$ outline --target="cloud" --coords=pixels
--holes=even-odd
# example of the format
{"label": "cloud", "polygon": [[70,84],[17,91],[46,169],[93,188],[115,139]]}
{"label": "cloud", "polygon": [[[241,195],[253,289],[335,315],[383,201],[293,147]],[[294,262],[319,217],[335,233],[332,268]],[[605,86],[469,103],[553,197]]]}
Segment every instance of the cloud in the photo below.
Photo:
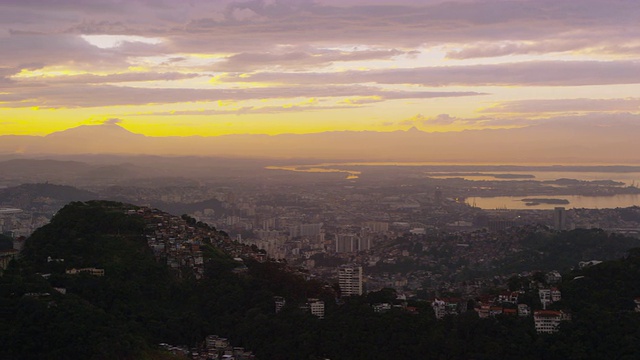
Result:
{"label": "cloud", "polygon": [[449,114],[440,114],[434,117],[427,117],[421,114],[418,114],[410,118],[404,120],[399,123],[401,125],[413,125],[411,126],[419,125],[440,125],[442,126],[451,125],[455,123],[467,123],[471,121],[450,116]]}
{"label": "cloud", "polygon": [[[640,16],[640,10],[630,1],[583,0],[579,8],[570,0],[550,1],[529,0],[525,1],[467,1],[463,2],[447,1],[434,2],[398,1],[391,5],[344,1],[339,4],[322,2],[308,3],[298,6],[287,4],[269,5],[265,2],[251,1],[237,4],[231,7],[233,11],[248,9],[259,16],[253,21],[233,24],[234,18],[228,10],[224,20],[202,17],[193,19],[184,29],[195,36],[177,42],[185,47],[207,49],[213,47],[226,50],[237,50],[241,48],[268,49],[274,44],[309,44],[334,43],[375,45],[389,47],[416,47],[423,44],[438,45],[456,43],[462,46],[475,42],[527,42],[540,43],[540,50],[531,49],[524,52],[541,51],[545,43],[564,42],[554,46],[577,48],[576,44],[590,48],[596,41],[603,44],[626,43],[630,41],[627,29],[633,27]],[[502,48],[499,55],[511,53],[509,49]],[[251,34],[261,34],[257,38]]]}
{"label": "cloud", "polygon": [[219,71],[243,72],[256,70],[256,69],[273,67],[278,68],[299,68],[320,67],[329,65],[336,62],[344,62],[370,60],[389,60],[397,56],[408,54],[409,53],[395,49],[381,49],[345,51],[329,49],[315,48],[308,46],[303,46],[283,51],[263,52],[258,53],[246,52],[235,54],[226,58],[221,62],[214,65],[213,69]]}
{"label": "cloud", "polygon": [[636,113],[617,113],[613,114],[606,112],[599,113],[594,111],[594,113],[573,115],[568,115],[552,116],[536,120],[539,124],[543,125],[547,128],[552,127],[569,130],[576,127],[610,128],[611,127],[624,127],[630,130],[640,131],[640,114]]}
{"label": "cloud", "polygon": [[[639,45],[636,35],[628,31],[636,26],[640,11],[633,1],[583,0],[579,8],[570,0],[548,1],[531,0],[517,1],[396,1],[392,3],[381,1],[221,1],[192,0],[187,3],[164,0],[141,0],[137,1],[103,0],[90,1],[72,0],[47,1],[43,0],[9,0],[0,5],[0,23],[10,29],[13,36],[0,37],[0,47],[4,50],[0,66],[16,66],[26,58],[48,65],[70,62],[100,65],[125,64],[129,56],[155,56],[173,53],[232,53],[220,69],[256,69],[262,66],[293,66],[297,62],[321,66],[330,62],[389,58],[395,51],[410,52],[427,44],[432,47],[443,45],[450,47],[448,57],[458,59],[501,56],[513,54],[545,54],[552,52],[586,49],[608,53],[636,54]],[[83,34],[136,36],[160,38],[166,40],[162,45],[127,44],[117,51],[99,51],[79,42],[78,36]],[[300,49],[306,46],[317,49],[351,44],[366,46],[378,50],[330,55]],[[274,48],[286,44],[298,50],[278,54]]]}
{"label": "cloud", "polygon": [[434,126],[448,126],[452,125],[470,127],[477,129],[498,128],[511,128],[537,126],[543,124],[553,123],[555,121],[567,121],[567,119],[574,121],[576,117],[569,116],[537,117],[528,117],[524,115],[495,116],[487,115],[464,118],[453,116],[449,114],[440,114],[433,116],[426,116],[422,114],[416,114],[416,115],[398,122],[393,122],[389,125],[425,127]]}
{"label": "cloud", "polygon": [[201,74],[193,73],[183,73],[169,72],[165,73],[159,72],[134,72],[130,73],[121,73],[101,75],[89,74],[73,75],[55,76],[51,77],[43,76],[35,76],[20,80],[23,85],[32,87],[34,84],[40,86],[57,85],[70,84],[68,85],[79,84],[110,84],[128,82],[134,83],[137,82],[162,81],[172,81],[190,79],[201,76]]}
{"label": "cloud", "polygon": [[[192,1],[188,3],[171,1],[40,1],[12,1],[3,2],[0,21],[18,30],[33,30],[51,33],[63,27],[76,34],[111,34],[166,37],[171,40],[176,51],[221,51],[271,48],[276,44],[307,44],[332,43],[357,44],[380,45],[384,47],[413,47],[424,43],[435,44],[455,43],[464,44],[475,41],[551,41],[583,32],[605,39],[620,39],[625,33],[625,28],[633,27],[640,16],[640,11],[632,1],[584,0],[579,8],[570,0],[552,1],[394,1],[391,6],[389,2],[333,1]],[[594,38],[582,34],[582,39]]]}
{"label": "cloud", "polygon": [[268,48],[276,44],[335,43],[338,38],[342,43],[380,45],[395,47],[414,46],[426,43],[435,44],[454,43],[465,44],[474,41],[552,40],[583,32],[609,39],[619,39],[636,25],[640,10],[633,1],[615,0],[582,0],[579,7],[571,0],[544,1],[536,0],[512,1],[344,1],[212,1],[192,0],[187,3],[172,1],[70,0],[48,1],[27,1],[12,0],[3,2],[0,21],[20,30],[58,31],[61,27],[79,33],[155,36],[161,35],[176,40],[188,34],[196,36],[191,42],[176,41],[175,46],[184,50],[197,43],[202,50],[216,48],[221,51],[254,45],[258,48]]}
{"label": "cloud", "polygon": [[16,69],[0,67],[0,85],[1,87],[3,83],[10,83],[11,81],[8,77],[16,73]]}
{"label": "cloud", "polygon": [[351,105],[360,105],[374,103],[379,102],[384,100],[382,97],[378,96],[369,96],[365,97],[358,97],[348,98],[341,101],[341,103]]}
{"label": "cloud", "polygon": [[[0,3],[0,101],[4,107],[70,108],[269,99],[331,98],[334,105],[294,106],[287,108],[246,106],[224,111],[257,113],[363,107],[391,100],[484,96],[484,86],[503,87],[487,98],[497,105],[481,110],[478,118],[463,119],[448,115],[429,114],[402,121],[427,125],[502,126],[531,124],[533,118],[589,112],[598,113],[638,112],[638,99],[629,86],[612,87],[611,99],[586,99],[589,89],[572,94],[573,87],[640,83],[640,42],[635,31],[640,8],[634,0],[581,0],[578,7],[575,0],[396,0],[195,0],[183,1],[161,0],[7,0]],[[131,41],[115,42],[118,46],[100,48],[87,41],[87,35],[107,35],[115,39],[155,39],[154,44]],[[535,95],[570,99],[504,101],[537,91],[520,87],[557,87],[556,94]],[[375,121],[397,124],[386,116]],[[220,81],[205,83],[212,75]],[[423,91],[434,86],[443,91]],[[478,107],[477,102],[469,102],[469,107]]]}
{"label": "cloud", "polygon": [[241,22],[253,20],[264,19],[254,11],[248,8],[234,8],[230,13],[230,14],[229,18],[234,20],[237,21]]}
{"label": "cloud", "polygon": [[13,34],[7,37],[0,37],[0,46],[3,50],[3,55],[0,61],[3,66],[18,67],[27,62],[32,64],[37,63],[43,66],[64,64],[78,67],[85,66],[91,66],[92,68],[122,66],[128,65],[125,58],[120,54],[93,46],[77,35],[61,34],[52,35],[42,34]]}
{"label": "cloud", "polygon": [[599,129],[617,128],[632,132],[640,131],[640,114],[624,113],[595,112],[588,114],[569,114],[541,117],[532,117],[528,114],[521,114],[505,116],[482,116],[466,118],[455,117],[448,114],[441,114],[434,116],[416,115],[398,122],[388,121],[382,123],[383,126],[392,127],[400,126],[405,127],[409,126],[427,129],[431,126],[465,126],[466,128],[481,129],[532,128],[542,137],[545,133],[554,132],[564,134],[572,134],[577,129],[591,128],[595,137]]}
{"label": "cloud", "polygon": [[230,115],[261,114],[266,114],[289,113],[293,112],[297,113],[301,112],[318,111],[342,109],[349,109],[353,107],[342,105],[326,106],[316,106],[294,105],[288,106],[265,106],[261,107],[253,106],[247,106],[226,110],[208,109],[196,110],[163,111],[144,113],[129,113],[123,115],[130,116],[207,116]]}
{"label": "cloud", "polygon": [[358,83],[397,84],[413,84],[427,86],[564,86],[623,84],[640,83],[640,61],[532,61],[525,62],[485,65],[453,66],[351,71],[335,73],[258,73],[247,76],[230,76],[223,80],[235,82],[261,82],[299,84],[322,84],[331,83],[335,84]]}
{"label": "cloud", "polygon": [[440,92],[418,91],[385,91],[375,87],[365,86],[291,86],[260,88],[234,89],[197,89],[183,88],[179,89],[161,88],[140,88],[104,85],[78,85],[71,86],[22,87],[12,93],[4,94],[0,93],[0,102],[3,102],[3,107],[27,107],[34,106],[59,108],[70,107],[93,107],[123,105],[137,105],[179,103],[184,102],[210,102],[222,100],[282,99],[303,97],[307,98],[346,97],[362,97],[375,96],[386,99],[417,99],[447,97],[476,96],[482,94],[475,92]]}
{"label": "cloud", "polygon": [[564,52],[591,47],[595,46],[593,39],[582,39],[543,40],[522,42],[507,41],[505,42],[481,42],[470,45],[463,46],[462,49],[448,51],[446,57],[450,59],[466,59],[479,58],[498,57],[512,55],[545,54],[559,52]]}
{"label": "cloud", "polygon": [[608,99],[599,99],[579,98],[577,99],[556,99],[526,100],[503,102],[481,110],[484,113],[536,113],[559,112],[605,112],[609,111],[616,112],[640,112],[640,98]]}

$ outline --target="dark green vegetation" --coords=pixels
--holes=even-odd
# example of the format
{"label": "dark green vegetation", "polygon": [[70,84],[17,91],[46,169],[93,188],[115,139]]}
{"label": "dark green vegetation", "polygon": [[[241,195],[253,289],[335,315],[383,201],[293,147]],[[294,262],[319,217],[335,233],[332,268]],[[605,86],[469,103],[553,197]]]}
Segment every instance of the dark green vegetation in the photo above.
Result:
{"label": "dark green vegetation", "polygon": [[[420,271],[429,271],[448,281],[465,281],[481,278],[487,279],[496,276],[508,276],[515,273],[557,270],[563,272],[569,271],[582,261],[619,259],[625,255],[629,249],[640,247],[640,239],[607,232],[600,229],[577,229],[570,231],[553,231],[541,226],[520,226],[497,232],[480,230],[469,233],[449,233],[441,232],[422,235],[407,235],[385,242],[376,250],[378,254],[402,252],[406,255],[396,255],[394,262],[379,261],[376,265],[366,268],[366,273],[398,273],[409,274]],[[629,208],[628,217],[637,216],[634,208]],[[322,259],[326,263],[332,259]]]}
{"label": "dark green vegetation", "polygon": [[573,321],[562,325],[560,333],[556,336],[552,347],[558,358],[575,359],[635,359],[640,352],[640,313],[631,311],[635,307],[634,298],[640,298],[640,249],[633,249],[625,259],[605,262],[579,271],[575,271],[565,276],[561,287],[563,299],[557,306],[568,307],[573,313]]}
{"label": "dark green vegetation", "polygon": [[[125,210],[135,207],[111,202],[71,203],[59,211],[50,224],[38,230],[27,240],[21,262],[12,264],[0,281],[0,359],[154,359],[159,357],[156,343],[195,345],[211,334],[228,337],[233,344],[253,350],[259,359],[584,359],[633,359],[640,351],[640,316],[633,312],[633,298],[640,295],[640,256],[634,251],[624,260],[607,262],[564,277],[562,307],[573,311],[574,322],[562,324],[560,333],[552,336],[540,336],[535,333],[532,319],[502,316],[482,320],[473,312],[437,321],[426,302],[409,302],[418,313],[397,309],[380,314],[374,312],[369,303],[394,300],[394,291],[386,290],[336,302],[332,287],[294,275],[279,263],[245,261],[248,271],[233,272],[238,263],[211,246],[204,251],[209,256],[204,279],[199,281],[187,276],[179,276],[155,260],[142,235],[146,224],[136,215],[125,215]],[[321,298],[326,304],[326,318],[321,321],[297,307],[309,297]],[[65,275],[64,269],[96,266],[105,270],[105,276]],[[274,313],[273,295],[286,296],[287,304],[279,314]],[[66,296],[52,288],[66,288]]]}
{"label": "dark green vegetation", "polygon": [[0,251],[13,249],[13,240],[11,237],[1,234],[0,235]]}
{"label": "dark green vegetation", "polygon": [[640,246],[640,240],[613,233],[608,233],[600,229],[577,229],[572,231],[554,232],[538,232],[527,234],[521,242],[521,250],[515,254],[507,256],[496,264],[500,274],[504,274],[535,270],[548,271],[556,269],[563,272],[568,271],[582,261],[599,260],[611,260],[620,258],[626,254],[629,249]]}

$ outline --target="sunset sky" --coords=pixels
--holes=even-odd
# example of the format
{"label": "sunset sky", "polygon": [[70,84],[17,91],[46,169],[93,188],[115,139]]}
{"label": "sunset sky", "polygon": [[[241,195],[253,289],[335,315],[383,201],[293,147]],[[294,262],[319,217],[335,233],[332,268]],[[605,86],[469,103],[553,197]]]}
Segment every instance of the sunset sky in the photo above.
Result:
{"label": "sunset sky", "polygon": [[463,1],[413,0],[257,0],[253,1],[183,0],[1,0],[0,13],[0,135],[43,135],[81,125],[116,123],[133,132],[152,136],[307,133],[348,130],[396,131],[413,127],[430,132],[526,126],[539,123],[564,122],[578,126],[582,123],[607,125],[611,121],[636,122],[640,121],[640,2],[636,0],[578,0]]}

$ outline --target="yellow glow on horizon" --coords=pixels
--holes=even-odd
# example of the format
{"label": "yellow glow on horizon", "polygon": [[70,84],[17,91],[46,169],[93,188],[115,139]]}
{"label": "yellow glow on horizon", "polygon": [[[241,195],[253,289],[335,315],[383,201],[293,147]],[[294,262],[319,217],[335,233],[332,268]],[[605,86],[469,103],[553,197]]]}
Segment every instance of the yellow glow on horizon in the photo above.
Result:
{"label": "yellow glow on horizon", "polygon": [[[488,95],[387,100],[378,95],[369,96],[270,98],[243,100],[230,99],[177,103],[75,108],[48,108],[44,102],[40,105],[24,100],[25,107],[7,107],[0,109],[3,117],[0,121],[0,135],[43,135],[85,124],[97,124],[111,118],[122,118],[121,126],[133,132],[153,136],[214,136],[232,134],[262,134],[273,135],[287,133],[301,134],[328,131],[385,131],[405,130],[413,126],[427,132],[441,132],[483,129],[519,127],[506,125],[502,126],[484,124],[481,119],[475,122],[443,125],[416,122],[412,125],[406,122],[417,114],[422,114],[427,118],[433,118],[440,114],[447,114],[454,118],[471,119],[486,117],[488,113],[482,112],[509,101],[536,99],[561,99],[567,95],[558,91],[559,87],[518,87],[486,86],[470,88],[462,86],[447,87],[446,91],[477,91]],[[213,87],[240,90],[249,88],[274,86],[266,83],[243,83],[216,82],[227,74],[223,73],[215,76],[165,82],[161,81],[143,81],[135,83],[120,83],[116,85],[155,88],[194,88],[209,89]],[[599,98],[624,98],[637,89],[637,83],[627,85],[587,86],[573,87],[571,91],[572,97]],[[25,70],[21,82],[47,74],[51,77],[81,75],[99,73],[57,68],[44,68],[30,73]],[[418,87],[402,85],[383,85],[380,89],[390,91],[416,91]],[[517,118],[521,113],[490,113],[491,118],[496,120]],[[154,71],[143,66],[133,66],[125,71]],[[545,117],[549,113],[527,114],[532,121]],[[420,87],[421,91],[444,91],[440,88]]]}
{"label": "yellow glow on horizon", "polygon": [[[444,125],[414,122],[413,124],[402,121],[414,117],[416,113],[414,108],[403,110],[399,100],[397,110],[387,109],[389,105],[358,108],[347,111],[343,109],[326,109],[322,111],[261,113],[233,113],[214,115],[180,114],[185,108],[197,112],[203,112],[208,110],[196,104],[158,105],[72,109],[61,108],[53,111],[31,108],[7,108],[1,109],[6,116],[0,128],[0,135],[12,134],[19,135],[44,135],[82,125],[95,125],[112,118],[121,119],[120,126],[132,132],[152,136],[215,136],[235,134],[258,134],[275,135],[288,133],[295,134],[315,133],[329,131],[379,131],[383,132],[405,130],[413,126],[428,132],[443,132],[490,128],[504,128],[509,126],[496,126],[468,125],[456,123]],[[314,98],[309,98],[296,103],[314,107],[319,100]],[[385,116],[386,111],[394,112],[395,116],[391,117]],[[164,108],[166,116],[155,113]]]}
{"label": "yellow glow on horizon", "polygon": [[[34,80],[46,78],[47,79],[63,77],[70,77],[88,75],[105,77],[111,75],[120,75],[132,73],[149,73],[154,72],[152,68],[141,66],[130,66],[125,69],[108,71],[104,70],[100,71],[93,70],[91,71],[79,69],[72,69],[67,67],[57,66],[51,66],[38,69],[35,70],[23,69],[18,73],[11,76],[11,79],[20,81],[29,80]],[[179,73],[182,71],[173,71]],[[185,70],[184,73],[188,73]]]}
{"label": "yellow glow on horizon", "polygon": [[305,106],[312,106],[319,103],[319,102],[317,98],[310,98],[306,100],[305,100],[295,103],[287,103],[282,105],[282,108],[288,109],[289,108]]}
{"label": "yellow glow on horizon", "polygon": [[[3,118],[0,134],[31,135],[44,135],[85,124],[97,124],[111,118],[122,119],[121,126],[133,132],[153,136],[189,136],[193,135],[214,136],[238,133],[275,135],[285,133],[308,133],[341,130],[362,131],[366,130],[387,131],[402,129],[397,126],[378,126],[372,120],[377,110],[371,108],[361,109],[360,114],[346,112],[342,109],[327,109],[322,111],[292,112],[225,113],[216,115],[179,114],[183,110],[199,112],[208,110],[200,104],[185,103],[183,104],[165,104],[138,106],[103,107],[87,108],[61,108],[51,111],[40,108],[2,108]],[[320,100],[313,98],[307,98],[293,103],[302,106],[315,106]],[[164,116],[157,114],[158,110],[164,112]],[[283,99],[280,106],[288,103]],[[266,108],[277,106],[275,103]]]}
{"label": "yellow glow on horizon", "polygon": [[237,103],[236,101],[228,100],[218,100],[217,103],[218,106],[221,107],[226,107],[236,105]]}
{"label": "yellow glow on horizon", "polygon": [[79,70],[74,70],[66,68],[59,67],[47,67],[35,70],[22,69],[18,74],[11,76],[12,79],[16,79],[18,80],[22,79],[41,78],[50,78],[66,76],[76,76],[81,75],[92,74],[91,72]]}

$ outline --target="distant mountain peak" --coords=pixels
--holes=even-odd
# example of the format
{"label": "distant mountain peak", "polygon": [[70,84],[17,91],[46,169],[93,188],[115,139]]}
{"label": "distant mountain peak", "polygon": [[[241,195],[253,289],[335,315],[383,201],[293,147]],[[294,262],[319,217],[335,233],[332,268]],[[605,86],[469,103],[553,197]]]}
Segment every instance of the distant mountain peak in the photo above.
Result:
{"label": "distant mountain peak", "polygon": [[412,127],[405,131],[408,133],[423,133],[423,131],[419,130],[416,126],[412,126]]}
{"label": "distant mountain peak", "polygon": [[129,131],[116,123],[110,122],[104,122],[106,123],[95,125],[83,125],[52,133],[45,137],[85,136],[97,136],[101,137],[110,136],[144,136]]}

